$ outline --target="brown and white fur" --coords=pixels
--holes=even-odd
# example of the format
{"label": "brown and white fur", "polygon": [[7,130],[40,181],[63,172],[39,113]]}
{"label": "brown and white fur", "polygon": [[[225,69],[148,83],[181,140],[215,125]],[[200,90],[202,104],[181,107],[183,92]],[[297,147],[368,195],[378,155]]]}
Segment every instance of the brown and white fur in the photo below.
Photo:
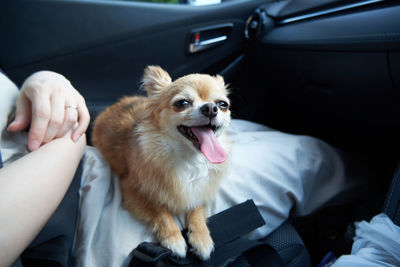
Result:
{"label": "brown and white fur", "polygon": [[206,205],[214,199],[221,178],[226,169],[228,160],[225,161],[223,154],[221,162],[211,163],[200,150],[200,144],[192,137],[184,136],[188,134],[194,134],[190,130],[192,126],[202,126],[211,127],[220,146],[229,154],[229,145],[223,131],[230,121],[228,92],[221,76],[213,76],[201,74],[193,74],[182,77],[172,82],[167,72],[157,66],[150,66],[145,69],[143,80],[143,86],[147,92],[147,97],[136,96],[123,98],[117,103],[107,108],[95,121],[92,139],[94,144],[101,152],[120,179],[124,207],[135,217],[148,223],[162,245],[172,250],[174,254],[180,257],[186,257],[187,246],[179,228],[174,221],[173,215],[186,215],[189,241],[195,253],[203,260],[208,260],[214,247],[206,222]]}

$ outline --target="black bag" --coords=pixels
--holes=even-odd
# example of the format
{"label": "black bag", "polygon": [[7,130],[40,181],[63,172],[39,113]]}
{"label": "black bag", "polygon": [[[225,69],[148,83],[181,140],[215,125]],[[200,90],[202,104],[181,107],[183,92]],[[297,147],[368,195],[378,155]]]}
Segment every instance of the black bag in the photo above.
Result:
{"label": "black bag", "polygon": [[[252,231],[265,224],[265,223],[253,201],[249,200],[208,218],[207,224],[212,238],[216,247],[209,260],[203,262],[190,252],[190,248],[187,256],[183,259],[172,257],[172,251],[155,243],[144,242],[131,252],[131,256],[130,267],[144,267],[153,266],[157,267],[170,266],[176,267],[181,266],[191,266],[195,267],[212,266],[218,267],[223,266],[235,267],[236,266],[274,266],[278,267],[283,266],[282,260],[277,252],[269,245],[258,241],[247,239],[242,236]],[[182,233],[187,241],[187,232],[185,229]]]}

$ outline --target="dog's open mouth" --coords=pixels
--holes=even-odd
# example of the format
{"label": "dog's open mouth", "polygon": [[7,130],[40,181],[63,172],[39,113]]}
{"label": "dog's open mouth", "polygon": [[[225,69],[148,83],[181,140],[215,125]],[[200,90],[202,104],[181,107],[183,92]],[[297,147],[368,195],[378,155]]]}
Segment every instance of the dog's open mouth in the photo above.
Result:
{"label": "dog's open mouth", "polygon": [[193,133],[192,128],[208,128],[212,130],[215,134],[216,129],[217,131],[217,126],[209,124],[209,125],[200,126],[196,126],[190,127],[182,125],[177,126],[177,127],[181,134],[189,140],[199,149],[201,148],[199,140],[195,134]]}
{"label": "dog's open mouth", "polygon": [[190,127],[182,125],[177,126],[177,128],[182,135],[192,142],[194,146],[201,150],[204,156],[212,163],[221,163],[225,161],[227,156],[224,148],[220,144],[215,135],[215,131],[219,129],[217,126],[209,124],[210,125],[198,126],[194,126]]}

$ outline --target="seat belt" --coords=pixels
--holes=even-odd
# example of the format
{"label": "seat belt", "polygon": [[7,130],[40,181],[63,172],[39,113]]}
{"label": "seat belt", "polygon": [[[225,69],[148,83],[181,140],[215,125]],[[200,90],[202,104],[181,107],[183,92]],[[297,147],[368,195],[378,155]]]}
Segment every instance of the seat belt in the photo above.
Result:
{"label": "seat belt", "polygon": [[396,225],[400,226],[400,162],[396,170],[390,187],[386,197],[383,209],[383,212],[387,214]]}
{"label": "seat belt", "polygon": [[[242,236],[264,225],[265,223],[257,208],[252,200],[249,200],[244,202],[212,216],[206,221],[212,238],[214,242],[215,249],[209,260],[203,262],[196,257],[190,250],[185,259],[177,258],[172,256],[172,251],[157,244],[149,242],[144,242],[131,252],[131,256],[130,267],[145,267],[154,266],[158,267],[169,266],[194,266],[198,267],[209,266],[221,266],[226,264],[229,260],[233,261],[239,256],[243,254],[249,262],[253,262],[253,266],[266,266],[266,260],[269,266],[283,266],[282,260],[277,252],[270,246],[261,242],[244,238]],[[181,231],[187,242],[187,231],[186,229]]]}

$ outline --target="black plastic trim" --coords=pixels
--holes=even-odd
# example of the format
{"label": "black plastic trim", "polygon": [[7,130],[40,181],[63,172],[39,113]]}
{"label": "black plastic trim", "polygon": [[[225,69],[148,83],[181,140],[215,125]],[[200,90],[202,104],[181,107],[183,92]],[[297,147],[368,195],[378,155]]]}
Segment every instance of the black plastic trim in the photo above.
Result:
{"label": "black plastic trim", "polygon": [[342,14],[334,16],[326,17],[289,24],[274,28],[263,36],[262,41],[263,45],[295,48],[317,50],[356,51],[364,50],[373,51],[399,50],[400,46],[400,8],[399,4],[394,6],[388,6],[346,14]]}
{"label": "black plastic trim", "polygon": [[290,23],[297,22],[322,16],[334,14],[340,12],[352,10],[356,8],[365,7],[371,6],[371,5],[383,2],[387,2],[387,0],[367,0],[362,2],[350,3],[335,7],[325,9],[318,11],[303,14],[295,16],[282,19],[278,21],[276,25],[282,25]]}

